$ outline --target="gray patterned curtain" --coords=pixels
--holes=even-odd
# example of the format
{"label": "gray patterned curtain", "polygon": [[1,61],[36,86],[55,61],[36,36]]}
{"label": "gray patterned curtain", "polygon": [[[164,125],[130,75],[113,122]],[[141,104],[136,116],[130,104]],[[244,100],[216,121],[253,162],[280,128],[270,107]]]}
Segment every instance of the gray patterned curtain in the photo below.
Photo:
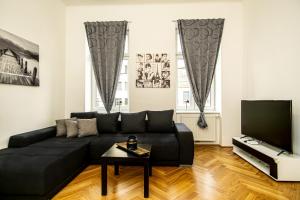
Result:
{"label": "gray patterned curtain", "polygon": [[93,68],[98,90],[102,100],[105,108],[108,113],[111,111],[114,101],[118,80],[123,59],[127,27],[127,21],[109,21],[107,22],[86,22],[84,23],[86,31],[87,39],[89,46]]}
{"label": "gray patterned curtain", "polygon": [[210,92],[211,85],[214,75],[216,63],[222,35],[224,23],[224,19],[194,19],[190,20],[179,20],[177,21],[179,33],[183,55],[190,83],[195,101],[200,111],[200,116],[197,124],[201,128],[206,128],[207,124],[205,120],[204,111],[206,101],[208,96]]}

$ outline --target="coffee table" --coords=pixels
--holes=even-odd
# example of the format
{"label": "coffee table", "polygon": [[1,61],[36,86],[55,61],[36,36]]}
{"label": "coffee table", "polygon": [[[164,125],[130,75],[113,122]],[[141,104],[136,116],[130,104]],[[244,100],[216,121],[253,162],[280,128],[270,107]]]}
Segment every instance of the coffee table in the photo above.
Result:
{"label": "coffee table", "polygon": [[152,174],[152,168],[150,160],[151,150],[151,145],[147,144],[138,144],[138,146],[147,150],[150,151],[150,154],[146,156],[141,157],[125,151],[120,149],[115,144],[103,154],[100,159],[101,167],[102,190],[102,196],[107,195],[107,165],[110,164],[114,164],[114,173],[115,175],[119,175],[119,165],[122,164],[126,165],[130,165],[130,163],[135,164],[140,164],[144,166],[144,198],[148,198],[149,196],[149,178]]}

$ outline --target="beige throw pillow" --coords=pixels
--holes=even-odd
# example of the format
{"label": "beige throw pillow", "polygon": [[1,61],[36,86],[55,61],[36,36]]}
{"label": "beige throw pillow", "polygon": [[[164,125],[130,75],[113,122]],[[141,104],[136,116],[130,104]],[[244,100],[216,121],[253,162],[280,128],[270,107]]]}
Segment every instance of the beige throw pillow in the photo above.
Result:
{"label": "beige throw pillow", "polygon": [[78,135],[78,122],[75,120],[71,120],[72,119],[68,120],[65,120],[65,123],[67,131],[67,136],[68,138],[73,137],[77,137]]}
{"label": "beige throw pillow", "polygon": [[60,119],[62,120],[56,120],[56,124],[57,130],[56,136],[65,136],[67,133],[65,122],[65,119]]}
{"label": "beige throw pillow", "polygon": [[93,119],[78,119],[78,137],[83,137],[88,136],[95,135],[99,134],[97,132],[97,125],[96,118],[91,118]]}
{"label": "beige throw pillow", "polygon": [[66,120],[76,120],[76,118],[71,118],[69,119],[62,119],[56,120],[56,124],[57,132],[56,136],[58,137],[61,136],[65,136],[67,135],[67,131],[65,123]]}

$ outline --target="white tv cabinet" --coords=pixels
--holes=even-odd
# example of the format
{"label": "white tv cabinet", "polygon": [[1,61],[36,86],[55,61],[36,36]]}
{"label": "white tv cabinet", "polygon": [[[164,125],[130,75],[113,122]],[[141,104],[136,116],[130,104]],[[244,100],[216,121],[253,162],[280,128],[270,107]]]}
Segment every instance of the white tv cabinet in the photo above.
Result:
{"label": "white tv cabinet", "polygon": [[263,172],[277,181],[300,181],[300,155],[290,154],[285,153],[278,155],[280,149],[274,147],[264,143],[258,144],[250,144],[244,141],[249,140],[249,137],[243,138],[239,137],[235,137],[232,139],[233,147],[233,152]]}

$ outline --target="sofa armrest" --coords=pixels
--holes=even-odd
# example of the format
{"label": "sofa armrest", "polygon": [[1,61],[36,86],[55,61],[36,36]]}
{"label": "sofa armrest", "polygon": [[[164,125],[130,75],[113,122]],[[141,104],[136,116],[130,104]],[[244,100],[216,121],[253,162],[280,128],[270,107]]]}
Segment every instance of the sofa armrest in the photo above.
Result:
{"label": "sofa armrest", "polygon": [[24,147],[37,142],[44,140],[48,138],[53,137],[56,135],[56,126],[52,126],[52,127],[45,128],[28,132],[16,135],[14,135],[9,138],[9,142],[8,147],[11,148],[20,147]]}
{"label": "sofa armrest", "polygon": [[191,130],[183,123],[175,123],[176,134],[179,142],[179,150],[180,164],[185,165],[191,165],[193,164],[194,152],[194,143],[193,134]]}

